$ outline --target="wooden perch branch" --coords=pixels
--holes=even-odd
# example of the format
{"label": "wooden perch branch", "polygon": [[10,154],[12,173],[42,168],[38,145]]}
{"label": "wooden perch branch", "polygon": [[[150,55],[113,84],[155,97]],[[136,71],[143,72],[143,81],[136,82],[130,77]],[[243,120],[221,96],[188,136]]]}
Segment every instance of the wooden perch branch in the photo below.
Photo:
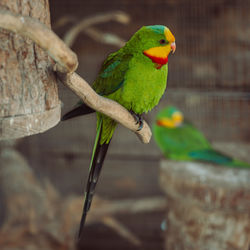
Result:
{"label": "wooden perch branch", "polygon": [[86,81],[77,74],[73,73],[74,74],[58,74],[60,79],[66,85],[84,101],[87,105],[96,110],[110,117],[129,129],[135,132],[136,134],[143,143],[149,143],[152,134],[150,129],[148,125],[144,120],[143,128],[139,131],[137,131],[138,127],[133,116],[122,106],[116,102],[112,100],[103,97],[97,94],[90,86]]}
{"label": "wooden perch branch", "polygon": [[[17,33],[31,39],[41,47],[46,50],[49,54],[57,63],[55,69],[60,72],[59,76],[63,83],[66,85],[88,105],[94,109],[110,117],[136,133],[143,143],[149,143],[151,136],[151,130],[145,121],[142,130],[138,131],[138,124],[136,124],[133,116],[121,105],[109,99],[99,96],[90,86],[87,82],[74,72],[78,64],[77,58],[74,52],[51,30],[33,18],[12,14],[12,12],[0,10],[0,27]],[[117,19],[125,22],[127,19],[122,16],[117,15]],[[107,15],[106,19],[111,17]]]}

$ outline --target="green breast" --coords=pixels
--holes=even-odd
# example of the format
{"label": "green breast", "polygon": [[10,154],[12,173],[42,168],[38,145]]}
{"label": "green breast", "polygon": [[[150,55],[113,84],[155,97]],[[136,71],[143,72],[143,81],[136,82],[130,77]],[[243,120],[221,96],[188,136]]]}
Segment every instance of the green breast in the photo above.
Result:
{"label": "green breast", "polygon": [[122,89],[121,101],[122,105],[138,114],[146,113],[147,112],[157,105],[164,92],[166,88],[167,80],[168,68],[166,64],[159,69],[157,69],[150,59],[147,58],[143,59],[135,57],[131,61],[127,72],[125,76],[125,81],[124,85]]}

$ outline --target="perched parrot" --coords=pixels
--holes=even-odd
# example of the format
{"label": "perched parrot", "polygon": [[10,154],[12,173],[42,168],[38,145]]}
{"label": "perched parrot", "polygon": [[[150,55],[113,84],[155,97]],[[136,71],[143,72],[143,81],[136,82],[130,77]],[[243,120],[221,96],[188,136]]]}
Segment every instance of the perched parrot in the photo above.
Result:
{"label": "perched parrot", "polygon": [[153,125],[153,135],[156,142],[160,149],[166,157],[173,160],[192,161],[202,161],[229,166],[230,167],[237,167],[250,168],[250,164],[234,159],[226,155],[215,150],[201,132],[190,123],[184,119],[182,112],[176,108],[172,106],[168,106],[159,112],[156,117],[156,120]]}
{"label": "perched parrot", "polygon": [[[109,55],[104,62],[96,79],[93,84],[93,89],[100,95],[116,101],[123,106],[134,115],[136,121],[139,125],[140,130],[143,125],[142,114],[147,112],[157,105],[165,90],[167,81],[168,69],[168,58],[170,51],[174,52],[176,48],[175,38],[169,29],[162,25],[153,25],[151,26],[144,26],[136,32],[126,44],[119,50]],[[88,180],[86,190],[82,217],[79,232],[79,238],[81,237],[81,233],[85,222],[86,216],[91,204],[94,192],[103,163],[106,154],[117,123],[113,120],[103,114],[97,112],[97,131],[91,160]],[[61,120],[66,120],[73,117],[90,113],[96,112],[82,103],[74,109],[63,116]]]}

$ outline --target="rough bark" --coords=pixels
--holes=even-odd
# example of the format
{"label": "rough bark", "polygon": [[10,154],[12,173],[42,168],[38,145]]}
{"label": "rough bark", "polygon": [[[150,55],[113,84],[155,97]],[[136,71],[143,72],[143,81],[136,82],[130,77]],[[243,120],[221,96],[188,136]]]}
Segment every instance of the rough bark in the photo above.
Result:
{"label": "rough bark", "polygon": [[[2,29],[0,29],[0,139],[6,139],[23,137],[29,135],[42,132],[56,125],[60,118],[60,103],[58,98],[58,94],[55,75],[52,69],[53,64],[47,53],[43,50],[31,40],[18,34]],[[50,16],[48,0],[44,0],[34,1],[30,0],[26,1],[2,0],[0,4],[0,9],[3,10],[29,17],[33,17],[50,28]]]}
{"label": "rough bark", "polygon": [[166,161],[162,161],[160,180],[162,188],[167,195],[168,200],[167,219],[167,227],[166,234],[165,249],[178,250],[192,249],[196,250],[248,250],[250,245],[250,187],[249,183],[250,177],[250,171],[245,169],[234,169],[206,164]]}

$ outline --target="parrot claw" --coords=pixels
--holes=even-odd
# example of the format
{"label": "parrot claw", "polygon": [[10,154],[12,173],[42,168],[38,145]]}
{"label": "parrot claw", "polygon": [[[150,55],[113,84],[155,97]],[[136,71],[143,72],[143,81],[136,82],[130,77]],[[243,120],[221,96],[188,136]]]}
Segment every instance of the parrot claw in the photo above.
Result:
{"label": "parrot claw", "polygon": [[[139,131],[142,129],[144,124],[143,120],[142,118],[139,122],[139,128],[136,130]],[[138,123],[137,122],[137,124],[138,124]]]}
{"label": "parrot claw", "polygon": [[137,114],[132,111],[129,112],[132,114],[136,121],[136,124],[139,124],[139,129],[138,127],[137,131],[140,131],[143,127],[144,124],[142,116]]}

